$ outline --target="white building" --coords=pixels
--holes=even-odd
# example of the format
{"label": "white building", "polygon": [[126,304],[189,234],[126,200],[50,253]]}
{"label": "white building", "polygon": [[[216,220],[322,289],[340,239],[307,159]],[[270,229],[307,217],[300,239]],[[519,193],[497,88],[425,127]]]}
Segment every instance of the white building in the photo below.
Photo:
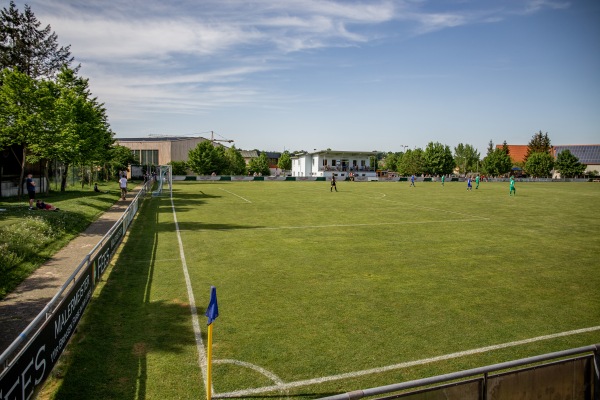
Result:
{"label": "white building", "polygon": [[292,156],[292,176],[297,177],[323,177],[330,178],[333,174],[339,179],[344,179],[352,174],[357,180],[365,180],[376,177],[376,166],[371,165],[372,158],[377,156],[377,152],[342,151],[328,150],[321,150],[321,151],[310,153],[300,153]]}

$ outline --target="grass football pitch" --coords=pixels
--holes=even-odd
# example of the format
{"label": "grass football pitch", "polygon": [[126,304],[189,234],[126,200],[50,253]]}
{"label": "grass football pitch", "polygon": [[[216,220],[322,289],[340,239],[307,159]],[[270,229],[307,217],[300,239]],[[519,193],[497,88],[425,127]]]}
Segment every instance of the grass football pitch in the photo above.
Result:
{"label": "grass football pitch", "polygon": [[[173,203],[167,195],[146,200],[107,278],[98,289],[54,378],[47,384],[43,398],[70,399],[112,399],[205,398],[206,309],[212,284],[217,288],[219,315],[214,323],[212,383],[217,397],[265,399],[286,398],[315,398],[348,391],[417,379],[600,342],[600,215],[597,211],[600,185],[592,183],[517,183],[517,196],[509,196],[508,183],[483,183],[468,193],[465,183],[419,183],[412,189],[407,182],[338,182],[338,192],[330,192],[329,182],[177,182],[173,188]],[[194,331],[190,303],[197,306],[200,333]]]}

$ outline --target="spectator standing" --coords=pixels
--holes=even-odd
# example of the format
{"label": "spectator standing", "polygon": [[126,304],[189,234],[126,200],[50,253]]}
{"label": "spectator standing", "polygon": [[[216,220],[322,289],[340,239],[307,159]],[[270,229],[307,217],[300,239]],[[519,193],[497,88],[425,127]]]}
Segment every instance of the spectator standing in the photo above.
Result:
{"label": "spectator standing", "polygon": [[35,186],[35,182],[32,177],[31,173],[27,175],[26,182],[26,186],[28,194],[29,200],[29,210],[33,210],[34,209],[33,205],[35,198],[36,187]]}
{"label": "spectator standing", "polygon": [[120,178],[119,183],[121,191],[121,196],[122,200],[125,200],[126,199],[127,189],[127,179],[125,175],[124,173]]}

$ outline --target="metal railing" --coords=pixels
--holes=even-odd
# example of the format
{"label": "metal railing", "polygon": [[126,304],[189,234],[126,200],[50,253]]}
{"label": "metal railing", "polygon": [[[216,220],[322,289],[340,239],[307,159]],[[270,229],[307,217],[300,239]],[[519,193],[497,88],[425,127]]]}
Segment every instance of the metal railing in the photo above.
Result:
{"label": "metal railing", "polygon": [[[591,392],[587,398],[598,400],[600,397],[600,377],[599,373],[600,369],[600,344],[587,346],[531,357],[462,371],[421,379],[384,386],[354,391],[322,398],[320,400],[351,400],[393,393],[416,388],[423,388],[430,385],[435,385],[468,378],[478,377],[481,382],[481,386],[484,390],[480,388],[474,389],[480,392],[479,399],[484,399],[488,398],[485,391],[487,380],[492,373],[547,361],[555,361],[567,357],[589,353],[588,357],[593,365],[590,375],[591,385],[594,389],[593,398]],[[384,399],[399,398],[405,395],[413,395],[415,392],[410,392],[387,397]],[[468,383],[473,382],[472,378],[470,381],[465,381],[453,384]],[[581,388],[585,391],[591,387]],[[538,369],[542,366],[536,366]]]}

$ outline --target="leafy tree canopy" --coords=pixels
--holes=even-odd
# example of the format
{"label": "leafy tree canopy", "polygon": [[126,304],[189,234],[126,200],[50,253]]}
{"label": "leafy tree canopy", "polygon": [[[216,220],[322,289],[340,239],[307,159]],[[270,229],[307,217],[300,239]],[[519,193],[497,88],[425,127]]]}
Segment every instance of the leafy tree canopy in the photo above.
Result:
{"label": "leafy tree canopy", "polygon": [[417,148],[413,150],[410,149],[406,151],[397,165],[398,167],[398,172],[403,175],[415,175],[423,173],[425,160],[424,159],[424,153],[421,148]]}
{"label": "leafy tree canopy", "polygon": [[545,177],[549,176],[552,169],[554,165],[554,161],[552,155],[546,152],[535,152],[530,155],[525,163],[525,169],[528,174],[535,177]]}
{"label": "leafy tree canopy", "polygon": [[476,171],[478,167],[478,163],[480,160],[480,154],[472,145],[468,144],[459,143],[454,149],[454,162],[456,167],[458,167],[460,173],[465,174],[472,171]]}
{"label": "leafy tree canopy", "polygon": [[284,151],[279,159],[278,164],[278,168],[282,169],[284,171],[288,171],[292,169],[292,162],[289,151]]}
{"label": "leafy tree canopy", "polygon": [[562,177],[574,177],[580,175],[585,171],[586,167],[585,165],[580,163],[578,158],[574,155],[567,148],[559,153],[557,157],[554,165],[556,170],[560,173]]}
{"label": "leafy tree canopy", "polygon": [[493,142],[490,141],[487,151],[487,155],[482,161],[483,168],[487,175],[496,176],[506,174],[510,172],[512,167],[512,161],[509,154],[508,150],[508,146],[505,145],[501,148],[494,148]]}
{"label": "leafy tree canopy", "polygon": [[12,0],[7,8],[3,8],[0,12],[0,69],[14,68],[35,79],[42,77],[49,78],[55,77],[63,66],[68,66],[74,61],[70,54],[70,46],[59,48],[57,36],[51,29],[50,24],[43,28],[28,5],[25,5],[24,12],[20,12]]}
{"label": "leafy tree canopy", "polygon": [[206,140],[200,143],[188,153],[188,165],[191,170],[200,175],[211,175],[212,173],[221,174],[226,165],[224,153],[221,146],[215,147],[211,141]]}
{"label": "leafy tree canopy", "polygon": [[246,164],[244,159],[242,155],[238,149],[234,145],[225,151],[225,156],[227,163],[227,167],[225,173],[232,175],[246,175]]}
{"label": "leafy tree canopy", "polygon": [[400,152],[392,153],[394,152],[390,152],[385,156],[383,165],[384,169],[388,170],[389,171],[398,171],[398,165],[401,160],[404,153]]}
{"label": "leafy tree canopy", "polygon": [[133,154],[133,152],[127,147],[120,145],[116,145],[111,148],[109,152],[110,160],[108,163],[111,167],[113,171],[122,171],[128,169],[129,165],[138,163],[139,161]]}
{"label": "leafy tree canopy", "polygon": [[424,172],[433,175],[444,175],[452,173],[454,166],[454,160],[449,145],[444,145],[438,142],[429,142],[423,155],[424,159]]}
{"label": "leafy tree canopy", "polygon": [[551,142],[548,136],[548,133],[542,134],[541,129],[539,132],[534,134],[528,145],[527,153],[526,153],[524,161],[526,162],[531,154],[536,153],[550,153],[551,147]]}
{"label": "leafy tree canopy", "polygon": [[265,152],[261,152],[258,158],[254,158],[250,160],[248,167],[248,172],[252,173],[262,174],[260,175],[266,176],[270,175],[270,171],[267,157]]}

